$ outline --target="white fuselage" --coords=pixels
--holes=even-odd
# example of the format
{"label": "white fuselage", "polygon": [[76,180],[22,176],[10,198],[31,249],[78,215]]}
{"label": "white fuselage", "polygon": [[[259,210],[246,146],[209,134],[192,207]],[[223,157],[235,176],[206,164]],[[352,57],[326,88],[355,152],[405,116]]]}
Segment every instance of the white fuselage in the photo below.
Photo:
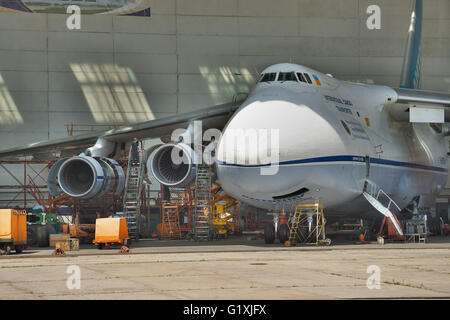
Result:
{"label": "white fuselage", "polygon": [[[272,210],[292,210],[294,206],[302,202],[321,201],[329,214],[338,216],[353,215],[364,216],[371,206],[361,198],[366,179],[374,182],[396,201],[402,209],[417,195],[436,195],[447,180],[447,160],[442,137],[427,124],[416,124],[394,121],[384,106],[396,102],[396,92],[389,87],[357,84],[340,81],[316,71],[295,64],[281,64],[269,67],[262,73],[305,72],[312,78],[312,83],[296,81],[276,81],[260,82],[226,125],[217,152],[217,174],[223,189],[234,197],[251,205]],[[276,162],[271,158],[256,156],[252,152],[257,145],[258,154],[270,154],[270,147],[276,139],[279,145],[271,151],[278,152]],[[266,144],[259,135],[257,144],[250,132],[263,132],[261,128],[273,133]],[[244,139],[236,139],[235,132],[244,132]],[[264,174],[262,169],[275,168],[273,172],[267,170]]]}

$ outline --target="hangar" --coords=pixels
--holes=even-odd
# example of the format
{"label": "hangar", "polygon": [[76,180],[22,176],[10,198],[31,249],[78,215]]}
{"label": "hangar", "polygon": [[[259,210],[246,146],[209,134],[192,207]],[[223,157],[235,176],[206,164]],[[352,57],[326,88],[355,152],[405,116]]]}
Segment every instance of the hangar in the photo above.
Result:
{"label": "hangar", "polygon": [[[325,223],[333,223],[347,215],[361,222],[348,224],[358,230],[366,217],[361,208],[367,205],[384,219],[376,228],[397,239],[404,234],[442,233],[448,228],[450,185],[447,180],[447,156],[450,151],[445,109],[450,105],[450,2],[446,0],[411,1],[324,0],[190,0],[79,1],[6,0],[0,4],[0,208],[26,210],[40,221],[42,212],[55,215],[51,233],[63,234],[63,224],[72,238],[88,238],[91,245],[97,219],[117,217],[127,218],[130,238],[210,239],[243,232],[264,236],[270,244],[276,233],[282,243],[291,243],[294,237],[309,237],[301,230],[302,221],[310,233],[315,224],[315,239],[325,241]],[[287,151],[263,163],[230,162],[216,140],[204,136],[208,129],[222,129],[221,141],[231,140],[223,128],[232,129],[253,128],[257,130],[280,129],[279,137],[290,136],[291,142],[282,145]],[[217,167],[195,162],[210,146],[219,147],[208,155],[217,160]],[[406,223],[391,212],[398,209],[397,215],[407,209],[409,226],[425,225],[426,231],[409,231]],[[302,220],[302,212],[311,208],[296,206],[305,202],[316,203],[315,219]],[[278,178],[269,179],[262,171],[279,163]],[[200,155],[191,146],[200,133]],[[299,87],[305,100],[295,102],[295,92]],[[175,150],[183,164],[169,162]],[[257,141],[244,132],[248,147]],[[81,14],[67,9],[68,5],[81,7]],[[411,222],[411,214],[421,215],[421,221]],[[317,110],[308,106],[319,101],[322,106]],[[173,136],[173,129],[188,129],[180,134]],[[409,170],[419,173],[412,179],[405,172]],[[420,119],[413,124],[409,122],[415,114]],[[199,133],[195,120],[204,124]],[[364,101],[373,96],[373,106]]]}

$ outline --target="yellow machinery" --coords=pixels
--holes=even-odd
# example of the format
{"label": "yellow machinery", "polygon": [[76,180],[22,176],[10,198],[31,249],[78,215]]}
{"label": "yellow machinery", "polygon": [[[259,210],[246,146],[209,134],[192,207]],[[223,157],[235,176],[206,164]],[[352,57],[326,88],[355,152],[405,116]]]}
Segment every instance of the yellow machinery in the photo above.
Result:
{"label": "yellow machinery", "polygon": [[326,239],[325,232],[325,228],[323,208],[322,204],[318,203],[313,204],[301,204],[297,205],[295,212],[291,220],[291,226],[289,232],[289,238],[284,244],[287,246],[293,246],[298,242],[331,245],[331,239]]}
{"label": "yellow machinery", "polygon": [[216,237],[226,237],[228,234],[238,232],[238,215],[237,208],[238,204],[236,200],[230,196],[226,194],[221,194],[222,189],[219,183],[215,183],[211,193],[212,197],[211,206],[213,208],[212,219],[212,227]]}
{"label": "yellow machinery", "polygon": [[104,247],[109,248],[111,244],[118,244],[126,246],[130,246],[130,240],[128,234],[127,222],[126,218],[100,218],[96,220],[95,231],[95,238],[93,242],[100,250]]}
{"label": "yellow machinery", "polygon": [[27,214],[25,210],[0,209],[0,253],[6,255],[10,253],[13,248],[17,253],[21,253],[25,247],[27,242]]}
{"label": "yellow machinery", "polygon": [[70,234],[70,238],[75,238],[79,239],[81,243],[91,243],[94,238],[96,225],[94,224],[81,224],[79,223],[80,219],[80,213],[78,212],[77,211],[74,224],[65,224],[61,225],[63,233]]}

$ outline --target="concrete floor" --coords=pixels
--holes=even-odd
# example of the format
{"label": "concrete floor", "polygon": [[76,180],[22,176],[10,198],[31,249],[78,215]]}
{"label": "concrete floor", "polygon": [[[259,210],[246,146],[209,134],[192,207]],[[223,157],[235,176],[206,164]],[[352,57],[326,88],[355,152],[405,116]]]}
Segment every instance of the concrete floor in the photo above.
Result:
{"label": "concrete floor", "polygon": [[[382,246],[375,244],[341,244],[324,247],[307,246],[288,248],[277,245],[266,246],[259,240],[227,240],[201,244],[185,241],[161,241],[153,240],[143,241],[133,248],[130,255],[118,255],[118,249],[100,251],[92,248],[83,248],[79,251],[70,252],[64,257],[51,257],[51,249],[29,250],[25,254],[0,257],[0,299],[333,299],[388,298],[450,298],[450,242],[445,239],[425,244],[386,244]],[[81,288],[69,290],[66,284],[68,277],[67,268],[72,265],[79,266],[81,273]],[[366,269],[371,265],[377,265],[381,271],[380,289],[367,289],[366,282],[370,275]]]}

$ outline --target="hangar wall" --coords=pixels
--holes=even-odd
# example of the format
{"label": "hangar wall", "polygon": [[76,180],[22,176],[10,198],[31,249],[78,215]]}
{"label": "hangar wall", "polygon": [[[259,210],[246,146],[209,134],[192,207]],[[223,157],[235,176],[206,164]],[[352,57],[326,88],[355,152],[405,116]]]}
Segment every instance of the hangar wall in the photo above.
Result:
{"label": "hangar wall", "polygon": [[[68,31],[65,25],[66,16],[47,14],[0,13],[0,149],[33,142],[67,136],[65,124],[104,124],[137,122],[231,101],[235,95],[250,91],[259,72],[270,64],[289,61],[306,65],[341,79],[398,86],[411,9],[410,0],[190,0],[152,0],[152,18],[105,16],[83,16],[81,31]],[[423,89],[450,90],[450,0],[428,0],[424,2],[423,59]],[[382,11],[381,30],[368,30],[366,26],[366,8],[373,3],[379,5]],[[0,172],[1,183],[15,183],[9,177]]]}

